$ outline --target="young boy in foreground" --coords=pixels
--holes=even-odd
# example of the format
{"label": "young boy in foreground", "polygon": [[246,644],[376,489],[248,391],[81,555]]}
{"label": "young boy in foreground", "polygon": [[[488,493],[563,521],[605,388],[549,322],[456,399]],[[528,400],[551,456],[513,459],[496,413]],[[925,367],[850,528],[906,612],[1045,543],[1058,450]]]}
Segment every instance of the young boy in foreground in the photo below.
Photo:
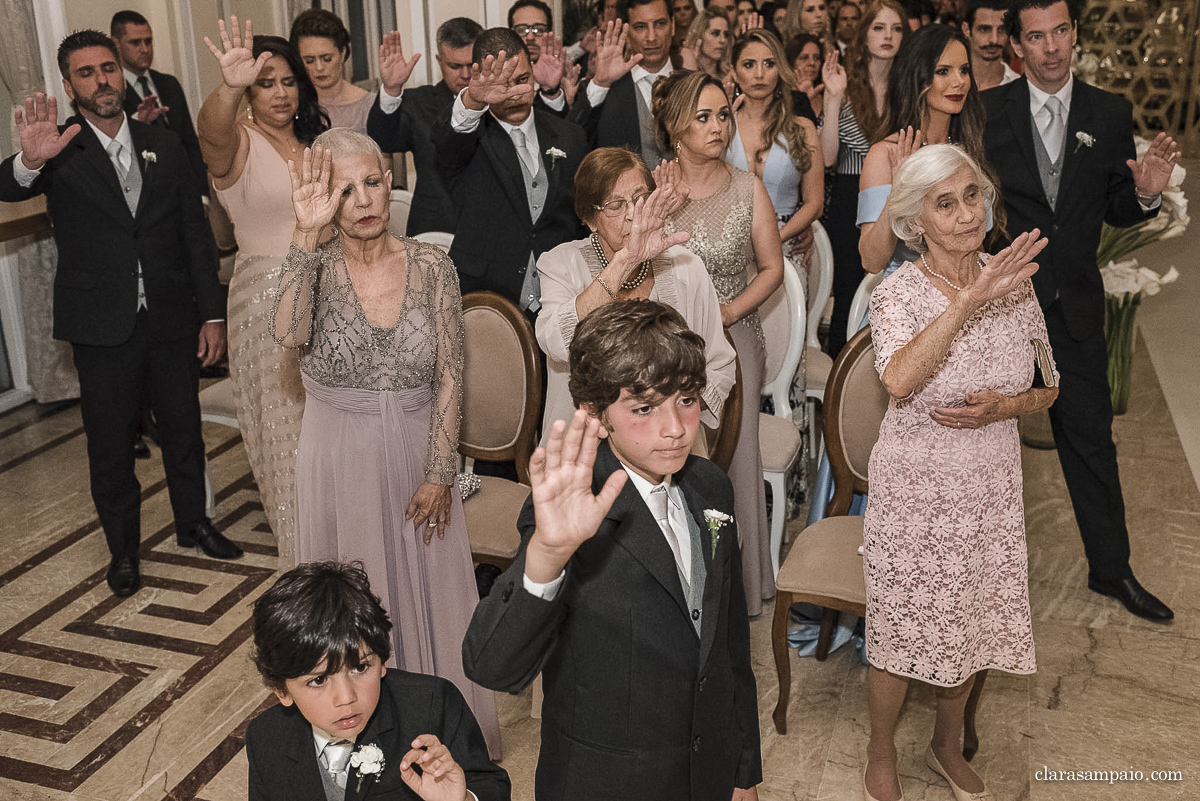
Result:
{"label": "young boy in foreground", "polygon": [[750,662],[749,636],[730,481],[717,466],[688,452],[698,429],[705,367],[703,342],[671,308],[647,300],[610,303],[590,313],[578,326],[570,351],[570,390],[578,410],[569,426],[556,421],[545,448],[536,450],[531,462],[532,495],[519,520],[523,542],[516,559],[477,608],[463,646],[466,675],[487,688],[514,692],[526,687],[540,671],[545,678],[542,735],[535,790],[539,801],[610,799],[624,801],[722,801],[756,799],[761,770],[756,688]]}
{"label": "young boy in foreground", "polygon": [[329,562],[303,564],[287,572],[254,603],[255,663],[264,681],[282,702],[251,721],[246,737],[250,801],[336,801],[358,799],[445,801],[508,801],[511,791],[506,771],[490,763],[483,735],[460,692],[447,680],[384,667],[390,655],[390,622],[360,566]]}

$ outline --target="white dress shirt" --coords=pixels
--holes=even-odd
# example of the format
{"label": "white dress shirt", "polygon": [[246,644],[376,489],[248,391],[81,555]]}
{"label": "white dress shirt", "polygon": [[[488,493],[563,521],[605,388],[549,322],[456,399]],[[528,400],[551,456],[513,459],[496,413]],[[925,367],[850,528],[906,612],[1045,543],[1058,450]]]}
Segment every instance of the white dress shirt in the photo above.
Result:
{"label": "white dress shirt", "polygon": [[[630,71],[631,78],[644,101],[649,105],[651,98],[651,91],[654,83],[657,79],[670,75],[674,68],[669,58],[657,72],[651,73],[639,64],[632,67]],[[610,88],[596,85],[594,81],[589,81],[587,89],[587,96],[589,104],[593,107],[599,106],[606,98]],[[654,76],[652,81],[642,81],[648,76]]]}

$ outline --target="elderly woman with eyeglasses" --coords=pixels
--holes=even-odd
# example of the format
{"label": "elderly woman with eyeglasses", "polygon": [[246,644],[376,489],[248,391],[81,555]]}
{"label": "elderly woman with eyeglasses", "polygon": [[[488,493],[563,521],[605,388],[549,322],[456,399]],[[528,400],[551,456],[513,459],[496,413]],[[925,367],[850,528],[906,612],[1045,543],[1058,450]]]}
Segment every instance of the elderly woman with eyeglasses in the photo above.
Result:
{"label": "elderly woman with eyeglasses", "polygon": [[596,308],[617,300],[650,299],[675,308],[706,343],[707,374],[702,421],[715,429],[725,400],[735,381],[735,353],[724,334],[717,294],[703,262],[681,245],[688,240],[688,233],[664,234],[663,227],[667,216],[682,200],[669,182],[658,186],[641,158],[627,149],[599,148],[584,158],[575,176],[575,211],[593,233],[587,238],[562,244],[542,255],[537,264],[541,285],[541,307],[536,326],[537,341],[547,358],[548,379],[543,430],[548,435],[554,420],[570,420],[575,411],[568,388],[568,352],[578,323]]}

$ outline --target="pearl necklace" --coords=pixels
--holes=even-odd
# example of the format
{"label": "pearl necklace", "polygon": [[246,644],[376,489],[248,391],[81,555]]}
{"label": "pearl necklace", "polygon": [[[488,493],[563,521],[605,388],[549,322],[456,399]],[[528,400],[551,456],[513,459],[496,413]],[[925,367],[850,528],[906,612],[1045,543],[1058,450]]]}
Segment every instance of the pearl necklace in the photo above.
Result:
{"label": "pearl necklace", "polygon": [[[641,262],[638,272],[634,277],[619,284],[621,288],[627,290],[634,290],[642,284],[648,273],[651,262],[651,259]],[[590,237],[593,248],[600,262],[602,269],[606,269],[609,265],[609,261],[605,256],[602,248],[599,242],[599,237],[597,233],[593,232]]]}
{"label": "pearl necklace", "polygon": [[[944,276],[931,268],[927,262],[924,254],[920,254],[920,260],[925,270],[933,276],[941,280],[950,287],[957,291],[962,291],[963,288],[954,283]],[[977,259],[982,269],[984,265],[982,258],[977,253]]]}

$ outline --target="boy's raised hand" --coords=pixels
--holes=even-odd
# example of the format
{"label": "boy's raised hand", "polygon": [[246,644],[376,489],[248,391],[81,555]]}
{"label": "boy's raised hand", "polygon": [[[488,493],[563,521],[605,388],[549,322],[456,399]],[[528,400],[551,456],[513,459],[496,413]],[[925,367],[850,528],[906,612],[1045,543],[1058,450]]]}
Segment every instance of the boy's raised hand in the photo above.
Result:
{"label": "boy's raised hand", "polygon": [[530,469],[536,528],[526,552],[525,573],[532,582],[547,583],[555,579],[578,547],[593,536],[622,489],[628,477],[624,470],[617,470],[610,476],[598,496],[591,491],[593,468],[600,438],[601,422],[580,409],[575,414],[568,427],[563,421],[555,421],[545,447],[536,449],[531,459]]}
{"label": "boy's raised hand", "polygon": [[[461,767],[453,758],[447,746],[443,745],[435,735],[423,734],[414,739],[411,750],[405,754],[400,763],[401,778],[423,801],[466,801],[468,795],[465,774]],[[420,774],[414,767],[419,767]]]}

